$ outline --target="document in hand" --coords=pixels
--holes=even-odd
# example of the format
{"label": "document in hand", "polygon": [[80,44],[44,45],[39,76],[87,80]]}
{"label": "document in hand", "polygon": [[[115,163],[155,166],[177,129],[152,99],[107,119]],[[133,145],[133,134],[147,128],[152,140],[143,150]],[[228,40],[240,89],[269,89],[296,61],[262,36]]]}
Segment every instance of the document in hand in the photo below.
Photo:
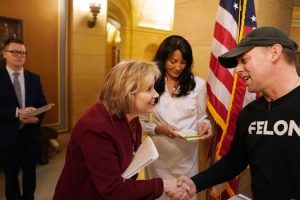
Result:
{"label": "document in hand", "polygon": [[198,140],[201,138],[198,135],[197,131],[196,131],[192,129],[184,129],[177,131],[173,131],[175,132],[179,135],[184,139],[190,141],[194,140]]}
{"label": "document in hand", "polygon": [[48,104],[39,108],[36,109],[32,111],[26,113],[21,116],[23,117],[27,117],[36,116],[51,109],[53,109],[51,108],[55,105],[53,103],[49,103],[51,104]]}
{"label": "document in hand", "polygon": [[150,137],[147,137],[144,142],[140,145],[134,156],[132,161],[126,170],[122,173],[122,177],[125,179],[129,179],[130,178],[137,173],[142,169],[157,159],[159,155],[155,146],[155,145]]}

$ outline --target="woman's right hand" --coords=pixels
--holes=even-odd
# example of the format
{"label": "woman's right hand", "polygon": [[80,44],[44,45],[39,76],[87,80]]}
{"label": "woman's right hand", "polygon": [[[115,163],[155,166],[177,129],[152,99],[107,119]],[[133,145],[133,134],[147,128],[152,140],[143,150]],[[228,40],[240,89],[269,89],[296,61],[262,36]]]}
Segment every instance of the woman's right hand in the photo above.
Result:
{"label": "woman's right hand", "polygon": [[155,130],[156,134],[163,135],[164,135],[171,138],[179,137],[181,138],[181,136],[180,136],[175,132],[173,131],[177,131],[179,130],[176,126],[165,124],[164,125],[160,125],[156,126]]}

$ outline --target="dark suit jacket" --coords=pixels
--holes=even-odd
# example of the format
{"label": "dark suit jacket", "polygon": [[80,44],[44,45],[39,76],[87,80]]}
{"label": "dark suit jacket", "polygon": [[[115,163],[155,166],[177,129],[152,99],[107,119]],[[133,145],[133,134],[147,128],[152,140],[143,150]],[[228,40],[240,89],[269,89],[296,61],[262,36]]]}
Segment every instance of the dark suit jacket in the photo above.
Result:
{"label": "dark suit jacket", "polygon": [[102,104],[98,103],[88,110],[75,126],[71,136],[67,151],[65,165],[61,175],[57,184],[53,200],[69,200],[73,199],[80,200],[102,200],[106,199],[113,200],[152,200],[157,198],[163,194],[163,181],[159,178],[148,180],[135,180],[137,175],[124,181],[121,175],[129,165],[133,157],[133,149],[136,150],[141,143],[141,136],[142,132],[140,123],[138,118],[135,118],[136,130],[136,142],[133,148],[133,137],[125,117],[119,118],[110,116]]}
{"label": "dark suit jacket", "polygon": [[[38,125],[42,122],[43,115],[38,116],[40,120],[38,124],[34,124],[26,125],[20,130],[20,123],[19,118],[16,117],[16,109],[19,105],[14,89],[13,85],[10,79],[8,72],[5,67],[6,66],[1,66],[0,69],[0,148],[9,147],[15,144],[20,133],[21,130],[23,134],[29,134],[34,141],[38,141],[40,138],[40,126]],[[25,89],[25,103],[26,107],[35,107],[37,108],[46,105],[46,100],[43,91],[39,76],[24,69]]]}

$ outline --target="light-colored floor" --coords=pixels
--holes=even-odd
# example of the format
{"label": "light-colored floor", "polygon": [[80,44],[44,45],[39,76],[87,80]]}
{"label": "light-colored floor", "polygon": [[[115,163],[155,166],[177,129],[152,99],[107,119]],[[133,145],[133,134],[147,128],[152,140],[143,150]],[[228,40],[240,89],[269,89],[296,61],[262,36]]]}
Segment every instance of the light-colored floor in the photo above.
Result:
{"label": "light-colored floor", "polygon": [[[44,165],[38,165],[37,168],[37,185],[36,189],[35,198],[37,200],[52,200],[53,195],[55,187],[63,166],[64,165],[66,148],[65,148],[67,144],[69,138],[69,134],[62,134],[61,136],[60,134],[58,140],[62,149],[59,153],[55,154],[54,158],[49,159],[49,163]],[[0,172],[0,200],[5,200],[4,193],[4,179],[3,174],[4,173]]]}

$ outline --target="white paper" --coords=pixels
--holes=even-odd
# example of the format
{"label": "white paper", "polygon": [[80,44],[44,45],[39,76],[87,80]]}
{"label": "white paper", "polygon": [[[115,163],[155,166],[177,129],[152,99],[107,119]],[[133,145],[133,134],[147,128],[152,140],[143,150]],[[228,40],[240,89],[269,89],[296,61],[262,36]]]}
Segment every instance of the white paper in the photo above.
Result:
{"label": "white paper", "polygon": [[176,133],[182,137],[182,138],[187,140],[190,141],[194,140],[198,140],[201,138],[198,135],[197,131],[196,131],[192,129],[183,129],[178,131],[173,131]]}
{"label": "white paper", "polygon": [[122,177],[125,179],[129,179],[130,178],[137,173],[142,169],[157,159],[159,155],[155,146],[155,145],[150,137],[147,137],[144,142],[140,145],[137,151],[134,156],[132,161],[126,170],[122,173]]}
{"label": "white paper", "polygon": [[53,109],[51,108],[55,105],[51,103],[49,104],[48,104],[39,108],[36,109],[32,111],[28,112],[24,114],[22,114],[22,117],[29,117],[36,116],[51,109]]}

